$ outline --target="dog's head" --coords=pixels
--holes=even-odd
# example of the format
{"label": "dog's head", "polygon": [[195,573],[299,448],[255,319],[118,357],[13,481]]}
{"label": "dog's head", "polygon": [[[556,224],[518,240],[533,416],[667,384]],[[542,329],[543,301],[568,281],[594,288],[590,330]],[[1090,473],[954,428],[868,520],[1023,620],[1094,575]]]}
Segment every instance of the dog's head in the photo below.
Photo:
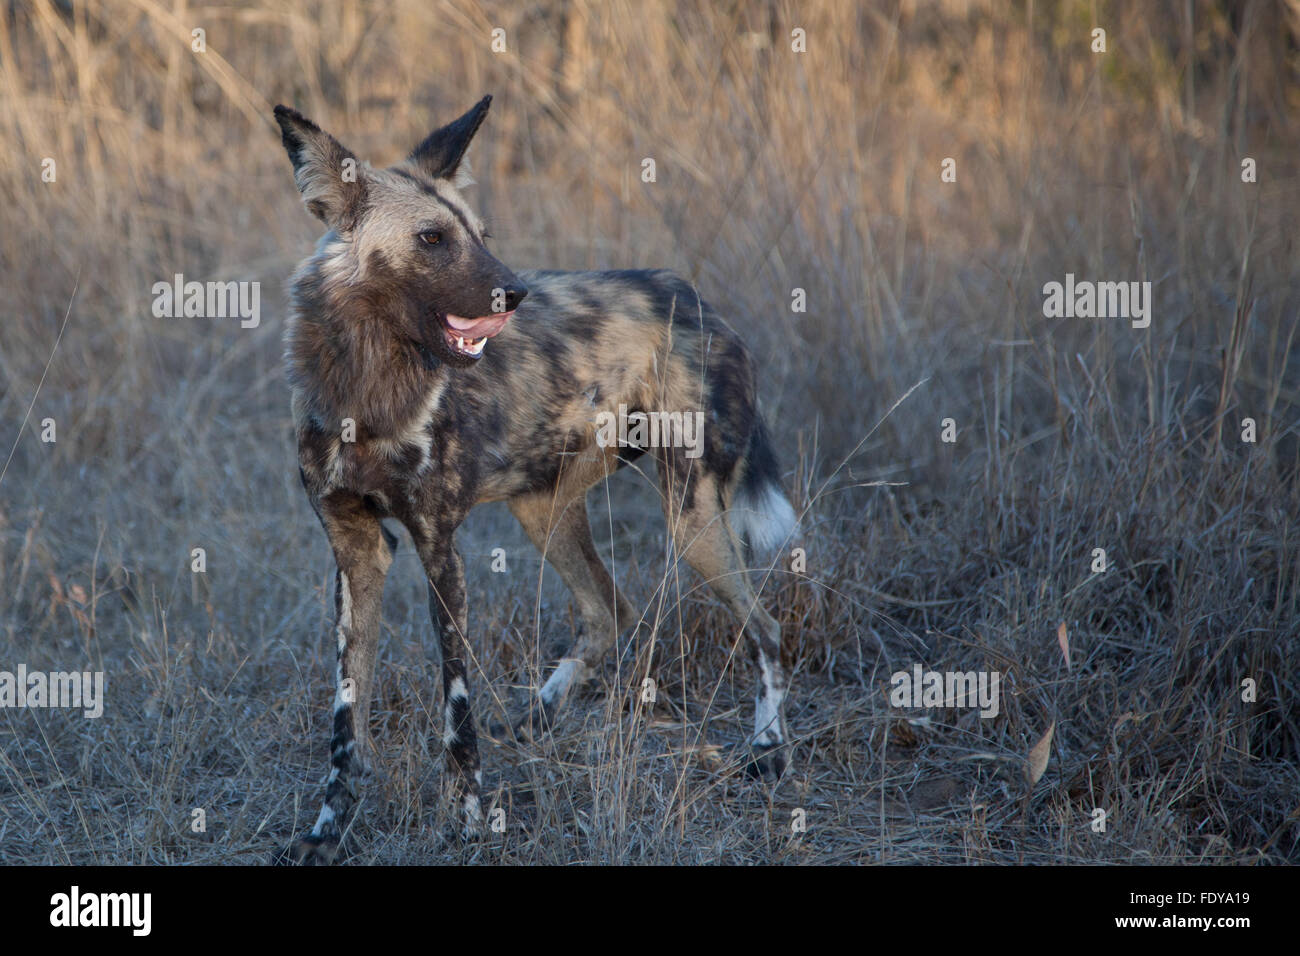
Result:
{"label": "dog's head", "polygon": [[430,133],[404,161],[382,170],[373,169],[306,117],[288,107],[276,106],[275,113],[304,203],[331,230],[326,248],[330,267],[342,276],[334,280],[351,285],[373,285],[357,293],[399,303],[400,332],[449,365],[465,368],[482,355],[487,339],[499,333],[527,291],[515,275],[486,248],[484,226],[462,197],[459,188],[471,182],[464,159],[469,143],[485,117],[491,100],[489,95],[456,121]]}

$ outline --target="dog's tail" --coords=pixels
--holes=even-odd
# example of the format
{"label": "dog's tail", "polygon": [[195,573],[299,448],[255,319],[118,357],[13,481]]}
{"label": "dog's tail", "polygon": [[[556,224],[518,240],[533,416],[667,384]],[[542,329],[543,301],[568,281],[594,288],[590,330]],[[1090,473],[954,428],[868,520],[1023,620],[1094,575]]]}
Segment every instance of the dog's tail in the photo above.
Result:
{"label": "dog's tail", "polygon": [[766,556],[789,541],[796,530],[797,518],[781,484],[780,471],[769,433],[761,417],[756,417],[746,453],[741,463],[741,472],[732,499],[729,514],[730,523],[753,554]]}

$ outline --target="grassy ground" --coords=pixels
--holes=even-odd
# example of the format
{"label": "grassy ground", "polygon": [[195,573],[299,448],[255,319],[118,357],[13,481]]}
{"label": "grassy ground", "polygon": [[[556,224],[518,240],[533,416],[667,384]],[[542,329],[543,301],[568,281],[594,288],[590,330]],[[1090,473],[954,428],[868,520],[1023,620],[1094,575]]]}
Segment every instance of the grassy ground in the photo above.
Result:
{"label": "grassy ground", "polygon": [[[590,496],[597,541],[635,601],[658,623],[654,644],[620,648],[550,741],[484,744],[485,781],[507,825],[470,850],[443,844],[436,661],[418,563],[405,541],[389,580],[373,728],[384,759],[357,830],[360,859],[378,862],[1300,862],[1300,515],[1295,222],[1300,211],[1300,9],[1293,3],[925,2],[694,5],[686,3],[238,3],[34,0],[0,15],[0,264],[5,304],[0,347],[0,669],[104,670],[108,701],[97,721],[59,710],[0,710],[0,862],[257,863],[315,817],[325,768],[333,674],[329,550],[298,486],[279,344],[286,277],[315,239],[270,119],[274,102],[292,103],[375,162],[388,162],[488,91],[497,98],[473,152],[477,201],[513,268],[673,267],[693,279],[751,344],[762,368],[762,393],[804,524],[805,572],[783,556],[763,593],[785,628],[795,769],[773,792],[735,772],[755,682],[734,624],[698,580],[669,566],[653,482],[630,469]],[[493,717],[535,685],[570,637],[576,610],[503,508],[485,505],[464,526],[479,716]],[[188,279],[262,281],[262,323],[152,317],[150,287],[180,272]],[[924,668],[1000,672],[1000,713],[891,708],[890,674]],[[1045,318],[1042,287],[1069,274],[1097,281],[1150,280],[1153,321]],[[659,683],[653,708],[638,704],[646,675]],[[1091,52],[1093,26],[1106,28],[1106,53]],[[190,572],[195,547],[206,549],[207,573]],[[492,549],[505,548],[507,572],[490,571]]]}

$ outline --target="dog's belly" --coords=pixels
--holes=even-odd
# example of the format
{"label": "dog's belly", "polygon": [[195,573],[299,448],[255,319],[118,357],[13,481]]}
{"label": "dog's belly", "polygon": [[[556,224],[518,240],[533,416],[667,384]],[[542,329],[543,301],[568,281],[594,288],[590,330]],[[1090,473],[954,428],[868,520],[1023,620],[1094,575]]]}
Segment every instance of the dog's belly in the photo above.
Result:
{"label": "dog's belly", "polygon": [[505,449],[487,449],[476,503],[505,500],[527,494],[565,491],[565,497],[573,491],[589,487],[643,454],[644,448],[604,447],[595,440],[594,429],[585,432],[540,432],[537,440]]}

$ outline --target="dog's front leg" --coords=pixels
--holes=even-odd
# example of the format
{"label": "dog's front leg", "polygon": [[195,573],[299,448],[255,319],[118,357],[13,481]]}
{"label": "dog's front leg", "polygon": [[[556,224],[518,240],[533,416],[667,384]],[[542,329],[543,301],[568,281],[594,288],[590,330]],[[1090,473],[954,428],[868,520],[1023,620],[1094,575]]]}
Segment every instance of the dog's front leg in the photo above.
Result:
{"label": "dog's front leg", "polygon": [[481,799],[481,775],[475,727],[470,705],[468,682],[467,604],[463,562],[455,548],[449,531],[445,537],[417,539],[417,546],[428,578],[431,619],[439,636],[444,694],[444,749],[447,759],[447,769],[452,775],[452,793],[466,831],[476,830],[482,820]]}
{"label": "dog's front leg", "polygon": [[279,863],[329,864],[335,860],[358,798],[358,779],[364,772],[372,749],[367,723],[375,657],[382,611],[382,594],[386,573],[393,559],[379,519],[359,496],[334,494],[321,501],[319,510],[337,562],[335,589],[336,684],[330,745],[331,765],[324,803],[312,831],[296,841],[281,854]]}

